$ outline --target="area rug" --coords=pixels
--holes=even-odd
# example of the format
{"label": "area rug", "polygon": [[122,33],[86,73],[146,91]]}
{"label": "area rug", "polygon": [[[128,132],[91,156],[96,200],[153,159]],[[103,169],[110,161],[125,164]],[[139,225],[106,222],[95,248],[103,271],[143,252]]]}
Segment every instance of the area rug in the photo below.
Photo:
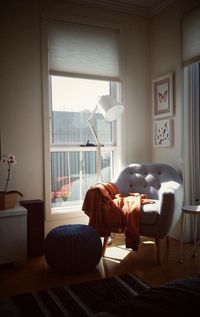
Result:
{"label": "area rug", "polygon": [[80,284],[69,285],[62,287],[58,287],[20,295],[0,299],[0,316],[7,317],[42,317],[46,316],[51,317],[58,316],[79,317],[92,316],[96,313],[104,310],[112,304],[118,303],[124,300],[131,300],[133,297],[151,287],[135,275],[131,274],[126,274],[124,275],[116,276]]}

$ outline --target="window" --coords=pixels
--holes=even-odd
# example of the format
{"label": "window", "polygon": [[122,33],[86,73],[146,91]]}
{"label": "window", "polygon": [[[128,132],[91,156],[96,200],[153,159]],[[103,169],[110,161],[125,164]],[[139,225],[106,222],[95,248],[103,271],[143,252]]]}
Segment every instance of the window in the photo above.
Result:
{"label": "window", "polygon": [[[198,205],[200,200],[200,124],[200,45],[199,41],[200,33],[200,6],[199,6],[185,13],[182,18],[182,55],[183,103],[183,113],[182,120],[183,124],[182,137],[183,176],[184,186],[184,202],[188,205]],[[185,237],[186,241],[190,241],[194,239],[194,224],[191,218],[186,219],[187,224]],[[200,228],[200,222],[197,227]]]}
{"label": "window", "polygon": [[[45,174],[45,191],[47,216],[58,215],[68,212],[80,211],[85,193],[90,186],[95,184],[97,180],[96,151],[95,141],[88,125],[88,119],[91,112],[96,106],[100,95],[111,95],[120,102],[119,83],[119,30],[105,27],[95,26],[56,19],[47,17],[43,24],[44,35],[43,40],[43,48],[45,52],[43,56],[44,96],[44,118]],[[119,140],[120,134],[120,119],[116,122],[106,122],[100,110],[93,116],[93,124],[101,144],[101,181],[106,182],[112,179],[116,171],[116,166],[120,167],[121,157],[121,149]]]}
{"label": "window", "polygon": [[185,195],[186,203],[189,204],[197,204],[200,200],[200,162],[199,164],[200,156],[200,63],[196,63],[185,66],[183,69],[183,93],[184,91],[183,98],[183,142],[182,146],[183,148],[184,166],[185,172],[184,170],[185,191],[186,191]]}
{"label": "window", "polygon": [[[54,212],[66,211],[66,208],[71,209],[76,206],[81,204],[87,189],[96,182],[96,146],[84,146],[88,142],[95,145],[93,136],[88,126],[87,120],[91,112],[96,105],[99,96],[103,95],[107,95],[111,93],[111,83],[107,81],[84,79],[61,76],[56,76],[50,75],[51,91],[51,114],[50,118],[51,134],[51,144],[50,148],[51,156],[51,188],[52,210]],[[113,165],[116,153],[116,123],[106,122],[102,114],[98,111],[95,115],[93,124],[102,145],[101,156],[101,173],[102,181],[106,182],[111,180],[113,176]]]}

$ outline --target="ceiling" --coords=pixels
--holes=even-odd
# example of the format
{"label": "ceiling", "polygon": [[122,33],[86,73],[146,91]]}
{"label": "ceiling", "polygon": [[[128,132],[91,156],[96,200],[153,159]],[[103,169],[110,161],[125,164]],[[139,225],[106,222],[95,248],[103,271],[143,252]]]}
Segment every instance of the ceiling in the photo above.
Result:
{"label": "ceiling", "polygon": [[148,16],[150,17],[158,13],[163,9],[174,1],[175,0],[66,0],[68,1],[81,4],[88,5],[96,7],[103,8],[111,10],[118,11],[131,14],[135,14],[144,16]]}

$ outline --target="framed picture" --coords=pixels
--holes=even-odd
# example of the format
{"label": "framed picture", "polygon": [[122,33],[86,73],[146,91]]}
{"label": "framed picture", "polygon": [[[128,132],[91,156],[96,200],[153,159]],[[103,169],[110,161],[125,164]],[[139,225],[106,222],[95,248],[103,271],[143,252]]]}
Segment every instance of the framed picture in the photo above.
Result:
{"label": "framed picture", "polygon": [[162,120],[158,120],[154,121],[153,132],[153,143],[154,147],[168,147],[172,145],[172,119],[164,119]]}
{"label": "framed picture", "polygon": [[173,115],[173,74],[172,72],[163,76],[153,80],[152,85],[152,94],[153,98],[152,102],[153,108],[153,116],[156,120],[156,118],[168,117]]}

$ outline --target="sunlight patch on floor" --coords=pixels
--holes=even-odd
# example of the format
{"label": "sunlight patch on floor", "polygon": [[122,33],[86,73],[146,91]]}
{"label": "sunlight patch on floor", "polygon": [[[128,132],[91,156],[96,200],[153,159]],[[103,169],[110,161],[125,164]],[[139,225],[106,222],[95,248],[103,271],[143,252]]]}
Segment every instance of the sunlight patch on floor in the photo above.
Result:
{"label": "sunlight patch on floor", "polygon": [[147,241],[142,241],[143,244],[147,244],[147,245],[151,244],[155,244],[155,242],[150,240],[145,240]]}
{"label": "sunlight patch on floor", "polygon": [[120,245],[116,246],[111,246],[106,249],[105,258],[109,258],[109,260],[114,262],[116,263],[120,263],[131,251],[131,249],[128,249],[124,246],[126,245]]}

